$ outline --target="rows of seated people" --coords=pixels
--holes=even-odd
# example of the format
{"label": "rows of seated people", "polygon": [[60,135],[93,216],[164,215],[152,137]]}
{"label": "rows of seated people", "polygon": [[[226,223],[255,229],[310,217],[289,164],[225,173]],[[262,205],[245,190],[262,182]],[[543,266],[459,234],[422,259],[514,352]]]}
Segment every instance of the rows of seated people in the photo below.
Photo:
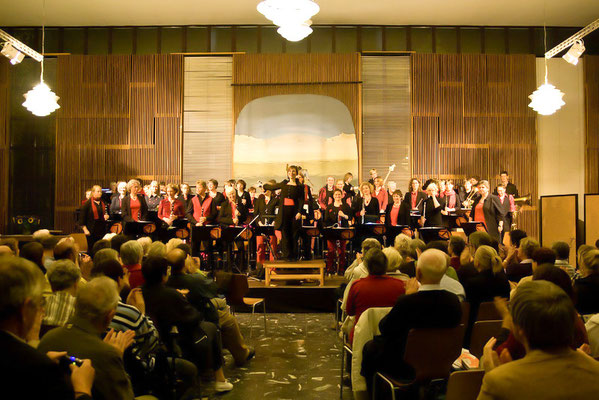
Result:
{"label": "rows of seated people", "polygon": [[[463,323],[464,347],[468,348],[480,305],[494,305],[500,330],[486,343],[480,366],[486,370],[479,399],[585,398],[594,397],[599,389],[599,363],[592,358],[599,358],[599,250],[595,246],[583,245],[578,248],[575,266],[570,264],[570,246],[564,242],[554,242],[551,248],[541,247],[539,242],[520,229],[509,233],[509,246],[501,245],[485,232],[475,232],[465,239],[456,235],[449,240],[425,243],[402,234],[397,237],[393,247],[383,248],[376,239],[363,240],[361,252],[345,273],[341,308],[346,316],[341,327],[347,344],[358,359],[345,367],[352,374],[343,381],[351,386],[357,399],[372,393],[376,373],[383,373],[402,381],[414,378],[414,369],[402,359],[410,329],[459,327]],[[359,325],[360,319],[368,310],[368,320]],[[461,314],[469,309],[468,315]]]}
{"label": "rows of seated people", "polygon": [[[14,393],[5,398],[95,399],[172,398],[172,392],[182,399],[201,398],[200,383],[208,381],[213,392],[225,392],[234,389],[223,373],[223,348],[230,352],[237,366],[242,366],[254,356],[254,349],[246,345],[237,322],[215,282],[199,270],[197,261],[190,256],[190,247],[177,239],[167,243],[153,242],[148,238],[129,240],[122,235],[97,241],[89,256],[80,255],[78,247],[72,237],[57,238],[42,230],[34,235],[35,240],[22,246],[20,251],[15,241],[5,240],[0,245],[0,343],[4,353],[0,365],[0,374],[8,385],[3,385],[3,394]],[[65,356],[82,360],[68,360]]]}

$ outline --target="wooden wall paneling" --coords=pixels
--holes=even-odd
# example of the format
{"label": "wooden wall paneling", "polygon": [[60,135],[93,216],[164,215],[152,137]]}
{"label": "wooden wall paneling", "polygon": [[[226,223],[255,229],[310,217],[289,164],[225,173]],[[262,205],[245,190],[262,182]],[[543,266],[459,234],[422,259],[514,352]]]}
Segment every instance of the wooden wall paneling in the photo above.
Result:
{"label": "wooden wall paneling", "polygon": [[9,87],[10,83],[9,72],[10,65],[7,59],[3,57],[0,60],[0,233],[5,233],[8,225],[9,193],[9,102]]}
{"label": "wooden wall paneling", "polygon": [[368,177],[368,170],[376,167],[380,175],[386,175],[388,168],[391,164],[396,164],[396,169],[389,176],[389,181],[395,181],[402,191],[411,174],[411,139],[410,106],[411,102],[410,87],[410,56],[363,56],[362,61],[362,72],[363,88],[362,102],[363,106],[362,119],[364,133],[362,146],[363,150],[361,172],[363,177]]}
{"label": "wooden wall paneling", "polygon": [[[473,174],[489,180],[492,188],[497,184],[500,170],[507,169],[522,194],[531,193],[535,199],[537,194],[536,137],[535,114],[527,107],[526,96],[535,89],[535,60],[533,56],[521,55],[495,55],[465,54],[459,55],[413,54],[412,59],[412,119],[413,161],[414,175],[426,179],[433,177],[454,179],[460,181]],[[533,236],[537,234],[536,202],[535,206],[521,212],[519,225]]]}
{"label": "wooden wall paneling", "polygon": [[584,83],[585,93],[586,141],[585,150],[586,154],[585,161],[586,166],[585,171],[585,188],[587,193],[599,193],[599,56],[584,56]]}
{"label": "wooden wall paneling", "polygon": [[147,180],[156,178],[165,181],[180,181],[180,166],[182,109],[181,100],[182,87],[183,55],[162,55],[157,56],[60,56],[58,65],[57,90],[61,95],[62,107],[57,114],[55,228],[69,232],[74,229],[73,212],[80,204],[86,189],[95,183],[107,187],[111,181],[126,180],[137,177]]}

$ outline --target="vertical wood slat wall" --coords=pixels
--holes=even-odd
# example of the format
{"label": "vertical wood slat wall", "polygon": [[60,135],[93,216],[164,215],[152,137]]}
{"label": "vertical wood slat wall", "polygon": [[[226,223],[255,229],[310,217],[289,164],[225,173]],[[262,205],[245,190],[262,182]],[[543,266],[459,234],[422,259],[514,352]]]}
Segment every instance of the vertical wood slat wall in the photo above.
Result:
{"label": "vertical wood slat wall", "polygon": [[217,179],[220,185],[232,176],[232,163],[233,149],[232,145],[233,117],[232,61],[232,57],[185,57],[185,64],[184,127],[183,140],[185,144],[183,155],[183,181],[193,186],[198,179]]}
{"label": "vertical wood slat wall", "polygon": [[179,181],[181,177],[183,70],[183,55],[149,55],[145,56],[61,56],[58,61],[57,92],[61,97],[61,106],[57,115],[55,219],[55,228],[70,232],[74,227],[74,210],[80,206],[85,190],[95,184],[107,187],[111,181],[139,178],[144,180]]}
{"label": "vertical wood slat wall", "polygon": [[391,164],[396,164],[396,168],[389,176],[389,181],[396,181],[398,189],[405,193],[411,172],[411,119],[410,106],[411,102],[410,85],[410,56],[362,56],[363,98],[363,150],[362,175],[365,179],[369,179],[369,171],[372,167],[377,169],[379,176],[385,177]]}
{"label": "vertical wood slat wall", "polygon": [[508,170],[521,195],[532,193],[533,207],[521,212],[518,226],[533,236],[537,236],[537,165],[536,116],[528,106],[528,95],[534,91],[536,86],[535,59],[534,55],[457,55],[413,54],[412,59],[412,146],[413,174],[422,179],[436,177],[460,181],[471,175],[476,175],[489,180],[492,190],[498,182],[500,170]]}
{"label": "vertical wood slat wall", "polygon": [[361,141],[362,123],[361,119],[362,109],[361,58],[360,53],[347,53],[345,54],[234,54],[233,59],[233,116],[235,123],[241,111],[249,102],[260,97],[289,94],[314,94],[328,96],[338,99],[346,105],[351,114],[358,142],[358,156],[361,163]]}
{"label": "vertical wood slat wall", "polygon": [[9,203],[8,199],[9,183],[9,131],[8,127],[9,123],[9,86],[10,82],[9,71],[10,64],[6,58],[2,57],[0,60],[0,233],[6,233]]}
{"label": "vertical wood slat wall", "polygon": [[585,189],[586,193],[599,193],[599,56],[584,56],[584,64],[585,114],[586,135],[585,150]]}

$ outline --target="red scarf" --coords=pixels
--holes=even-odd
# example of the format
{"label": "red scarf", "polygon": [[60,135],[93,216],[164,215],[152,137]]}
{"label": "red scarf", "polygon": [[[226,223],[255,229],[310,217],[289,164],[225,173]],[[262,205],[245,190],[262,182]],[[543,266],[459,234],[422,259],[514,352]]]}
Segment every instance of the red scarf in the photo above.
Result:
{"label": "red scarf", "polygon": [[[100,219],[97,207],[101,207],[101,210],[105,210],[105,206],[104,204],[100,199],[99,204],[96,204],[95,200],[92,199],[91,202],[92,210],[94,215],[94,219],[96,220]],[[102,212],[102,219],[104,215],[104,212]]]}

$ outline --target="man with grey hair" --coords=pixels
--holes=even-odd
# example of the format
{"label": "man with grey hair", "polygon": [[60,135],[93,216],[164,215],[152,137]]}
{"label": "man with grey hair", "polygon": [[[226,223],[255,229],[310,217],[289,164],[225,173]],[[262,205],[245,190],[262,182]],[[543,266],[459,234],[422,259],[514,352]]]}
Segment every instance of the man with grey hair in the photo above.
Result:
{"label": "man with grey hair", "polygon": [[354,280],[362,278],[368,276],[368,271],[366,267],[362,261],[367,251],[373,248],[382,249],[380,242],[376,239],[372,238],[366,238],[361,245],[361,253],[357,253],[356,258],[352,264],[347,268],[344,274],[345,280],[349,283]]}
{"label": "man with grey hair", "polygon": [[133,341],[134,331],[114,333],[111,329],[104,340],[99,336],[106,331],[115,313],[119,297],[116,283],[108,277],[99,277],[93,279],[79,289],[77,294],[74,315],[65,326],[50,331],[43,337],[38,347],[42,351],[65,351],[72,356],[91,359],[96,371],[96,377],[93,387],[94,398],[103,399],[133,399],[132,387],[124,368],[123,359],[123,352]]}
{"label": "man with grey hair", "polygon": [[0,360],[0,375],[3,381],[2,394],[7,398],[34,399],[91,399],[91,390],[94,377],[94,370],[89,359],[85,360],[81,367],[71,366],[70,383],[56,361],[66,353],[51,353],[45,354],[26,343],[26,340],[32,339],[39,334],[39,321],[43,312],[43,297],[44,277],[39,268],[29,261],[15,257],[0,257],[0,346],[2,353]]}
{"label": "man with grey hair", "polygon": [[440,283],[447,269],[447,258],[445,253],[436,249],[430,249],[423,252],[419,258],[416,269],[416,277],[409,280],[406,286],[406,295],[399,297],[394,307],[379,323],[381,335],[366,344],[363,350],[362,375],[366,377],[367,384],[371,384],[373,375],[378,371],[387,373],[396,378],[409,377],[413,372],[412,368],[403,361],[404,350],[409,330],[416,328],[447,328],[456,327],[461,321],[461,306],[457,296],[443,289]]}
{"label": "man with grey hair", "polygon": [[123,244],[120,249],[120,257],[123,265],[129,272],[129,281],[130,289],[134,289],[142,285],[145,281],[142,274],[141,268],[141,264],[143,257],[143,247],[137,240],[130,240]]}
{"label": "man with grey hair", "polygon": [[70,260],[64,259],[52,263],[47,273],[47,277],[53,292],[51,295],[47,296],[46,301],[45,313],[42,324],[52,326],[64,326],[74,313],[75,299],[81,275],[79,268]]}

